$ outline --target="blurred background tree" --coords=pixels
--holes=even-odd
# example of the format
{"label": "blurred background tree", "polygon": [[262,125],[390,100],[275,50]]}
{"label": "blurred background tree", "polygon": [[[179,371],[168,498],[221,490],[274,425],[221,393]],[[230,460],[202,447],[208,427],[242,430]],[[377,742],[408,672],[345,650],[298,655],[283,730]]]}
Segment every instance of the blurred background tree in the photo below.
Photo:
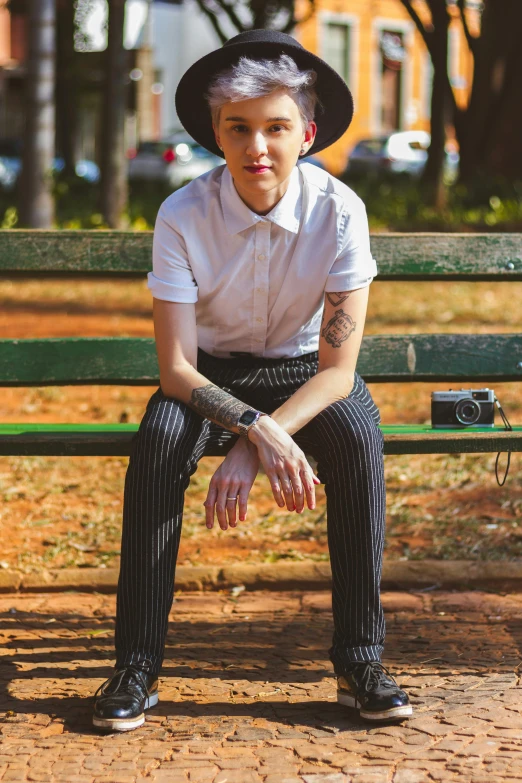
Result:
{"label": "blurred background tree", "polygon": [[52,170],[55,145],[55,115],[54,92],[55,64],[55,0],[28,0],[24,7],[28,17],[27,77],[25,87],[26,120],[23,138],[22,167],[20,182],[20,224],[35,228],[51,228],[54,218],[54,200],[52,194]]}
{"label": "blurred background tree", "polygon": [[108,11],[108,43],[105,52],[105,76],[103,88],[104,94],[102,120],[101,167],[100,209],[105,223],[111,228],[119,229],[128,226],[126,217],[128,196],[127,173],[127,159],[125,155],[125,113],[127,100],[126,95],[127,76],[129,69],[127,51],[124,47],[125,0],[110,0]]}
{"label": "blurred background tree", "polygon": [[[522,2],[518,0],[484,0],[479,35],[473,35],[470,30],[467,13],[469,4],[467,0],[422,0],[429,11],[429,22],[423,22],[412,0],[400,0],[414,22],[426,45],[433,65],[434,73],[431,101],[431,143],[426,166],[423,173],[423,181],[431,191],[431,198],[436,205],[442,206],[445,201],[443,178],[445,127],[448,122],[453,123],[460,153],[459,182],[469,185],[478,175],[522,179],[522,102],[520,98],[520,87],[522,76]],[[448,74],[448,31],[451,20],[449,6],[457,7],[470,51],[473,57],[473,78],[469,102],[464,108],[457,105]]]}
{"label": "blurred background tree", "polygon": [[227,0],[197,0],[197,4],[201,10],[209,19],[221,42],[225,43],[229,38],[220,22],[226,18],[239,33],[251,29],[272,28],[289,34],[298,23],[304,22],[311,18],[316,9],[316,0],[308,0],[308,9],[302,17],[296,18],[296,0],[243,0],[227,2]]}
{"label": "blurred background tree", "polygon": [[464,0],[459,0],[458,4],[469,47],[473,55],[474,65],[474,77],[468,106],[464,110],[454,106],[456,133],[460,148],[460,181],[471,182],[478,172],[492,176],[500,175],[513,179],[522,179],[522,104],[521,95],[522,73],[522,2],[518,0],[485,0],[480,36],[472,36],[466,23]]}
{"label": "blurred background tree", "polygon": [[[89,46],[85,23],[95,4],[94,0],[9,0],[8,7],[12,14],[24,15],[28,18],[29,42],[27,60],[28,78],[26,84],[26,129],[24,135],[23,167],[19,187],[19,224],[31,227],[51,227],[54,216],[51,175],[55,150],[59,150],[63,166],[61,173],[63,177],[74,177],[79,88],[82,64],[75,53]],[[124,45],[125,0],[111,0],[108,4],[108,46],[102,54],[104,68],[100,166],[101,177],[99,203],[104,223],[112,228],[124,228],[128,196],[124,136],[128,58]]]}
{"label": "blurred background tree", "polygon": [[426,189],[429,201],[440,208],[446,204],[446,190],[444,184],[444,170],[446,135],[446,126],[449,120],[451,99],[453,95],[448,74],[448,32],[451,20],[447,5],[447,0],[424,0],[430,12],[430,22],[424,24],[412,4],[412,0],[401,0],[402,4],[411,16],[425,43],[431,58],[433,69],[433,79],[431,99],[431,141],[428,153],[428,158],[422,176],[422,182]]}

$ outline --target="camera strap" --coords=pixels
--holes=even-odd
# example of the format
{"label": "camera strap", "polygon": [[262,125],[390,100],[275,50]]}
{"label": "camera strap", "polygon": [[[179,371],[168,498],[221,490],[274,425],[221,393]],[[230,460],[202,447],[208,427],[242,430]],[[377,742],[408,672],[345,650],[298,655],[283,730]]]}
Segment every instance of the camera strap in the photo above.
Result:
{"label": "camera strap", "polygon": [[[510,466],[511,452],[510,450],[507,451],[508,457],[507,464],[504,478],[501,484],[499,480],[498,471],[498,465],[500,454],[503,452],[498,452],[495,465],[495,471],[497,482],[499,486],[503,486],[506,480]],[[495,394],[494,399],[495,403],[498,408],[506,429],[512,431],[512,426],[509,422],[505,413],[496,395]]]}

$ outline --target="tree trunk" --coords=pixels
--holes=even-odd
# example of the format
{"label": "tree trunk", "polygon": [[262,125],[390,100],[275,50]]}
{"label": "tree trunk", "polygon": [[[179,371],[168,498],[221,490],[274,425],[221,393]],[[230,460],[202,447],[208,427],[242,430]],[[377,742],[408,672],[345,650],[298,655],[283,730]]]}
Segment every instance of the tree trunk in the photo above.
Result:
{"label": "tree trunk", "polygon": [[54,218],[54,202],[52,192],[52,167],[55,150],[55,117],[54,94],[55,59],[55,0],[30,0],[28,7],[29,31],[26,88],[26,121],[20,195],[20,225],[35,228],[48,228],[52,226]]}
{"label": "tree trunk", "polygon": [[499,4],[497,0],[492,12],[499,18],[498,26],[499,51],[490,75],[492,90],[491,112],[488,121],[488,132],[481,150],[481,164],[487,174],[504,176],[512,180],[522,179],[522,103],[520,93],[522,78],[522,3],[518,0],[508,0]]}
{"label": "tree trunk", "polygon": [[434,70],[431,103],[431,140],[426,165],[423,173],[421,182],[427,192],[428,202],[441,209],[446,204],[446,190],[444,184],[445,149],[446,135],[446,125],[448,109],[448,88],[451,89],[448,79],[447,69],[449,16],[447,10],[445,0],[431,0],[429,4],[432,16],[433,31],[429,33],[431,42],[430,51]]}
{"label": "tree trunk", "polygon": [[484,7],[480,38],[476,39],[473,85],[467,110],[462,112],[456,127],[460,151],[460,181],[471,183],[479,172],[493,175],[501,173],[513,180],[521,176],[520,149],[521,118],[520,99],[520,78],[522,67],[522,55],[520,43],[522,32],[522,5],[519,0],[487,0]]}
{"label": "tree trunk", "polygon": [[77,102],[78,92],[75,75],[74,25],[75,7],[71,0],[58,0],[57,15],[57,34],[56,61],[57,65],[56,80],[56,146],[65,163],[65,173],[72,176],[75,172],[76,156]]}
{"label": "tree trunk", "polygon": [[111,228],[124,228],[126,224],[124,214],[127,207],[128,192],[127,181],[127,162],[124,145],[125,127],[125,118],[127,87],[128,56],[123,44],[124,26],[125,0],[112,0],[109,4],[108,35],[108,44],[106,52],[106,78],[104,90],[104,104],[101,161],[101,210],[105,223]]}

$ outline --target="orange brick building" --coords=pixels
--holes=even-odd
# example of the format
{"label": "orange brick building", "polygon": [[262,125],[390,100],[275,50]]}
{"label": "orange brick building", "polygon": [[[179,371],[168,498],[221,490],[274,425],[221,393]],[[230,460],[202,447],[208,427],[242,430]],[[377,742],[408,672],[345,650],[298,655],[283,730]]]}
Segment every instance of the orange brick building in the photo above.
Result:
{"label": "orange brick building", "polygon": [[24,17],[11,15],[7,9],[6,0],[0,0],[0,137],[11,137],[21,133],[23,126],[23,82],[25,71],[24,63],[26,39],[25,21]]}
{"label": "orange brick building", "polygon": [[[429,129],[432,70],[431,61],[424,42],[413,21],[399,0],[317,0],[317,11],[309,21],[299,25],[295,32],[297,38],[303,45],[330,63],[345,79],[354,96],[355,112],[351,126],[340,140],[319,155],[335,174],[345,167],[350,150],[358,140],[392,130]],[[451,81],[458,103],[466,100],[472,77],[472,63],[457,10],[450,6],[453,19],[449,30],[448,53],[448,67]],[[476,1],[470,21],[472,29],[477,25],[480,2]],[[423,3],[418,1],[416,7],[423,19],[430,18]],[[306,0],[302,0],[301,12],[306,9]]]}

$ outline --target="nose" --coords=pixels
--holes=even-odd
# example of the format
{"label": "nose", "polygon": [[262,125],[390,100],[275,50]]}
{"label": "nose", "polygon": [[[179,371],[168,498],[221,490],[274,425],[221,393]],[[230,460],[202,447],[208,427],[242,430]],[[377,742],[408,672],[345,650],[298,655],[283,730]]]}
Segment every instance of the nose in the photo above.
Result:
{"label": "nose", "polygon": [[259,157],[259,156],[267,153],[267,146],[265,138],[263,132],[258,132],[253,134],[247,149],[247,154],[253,157]]}

